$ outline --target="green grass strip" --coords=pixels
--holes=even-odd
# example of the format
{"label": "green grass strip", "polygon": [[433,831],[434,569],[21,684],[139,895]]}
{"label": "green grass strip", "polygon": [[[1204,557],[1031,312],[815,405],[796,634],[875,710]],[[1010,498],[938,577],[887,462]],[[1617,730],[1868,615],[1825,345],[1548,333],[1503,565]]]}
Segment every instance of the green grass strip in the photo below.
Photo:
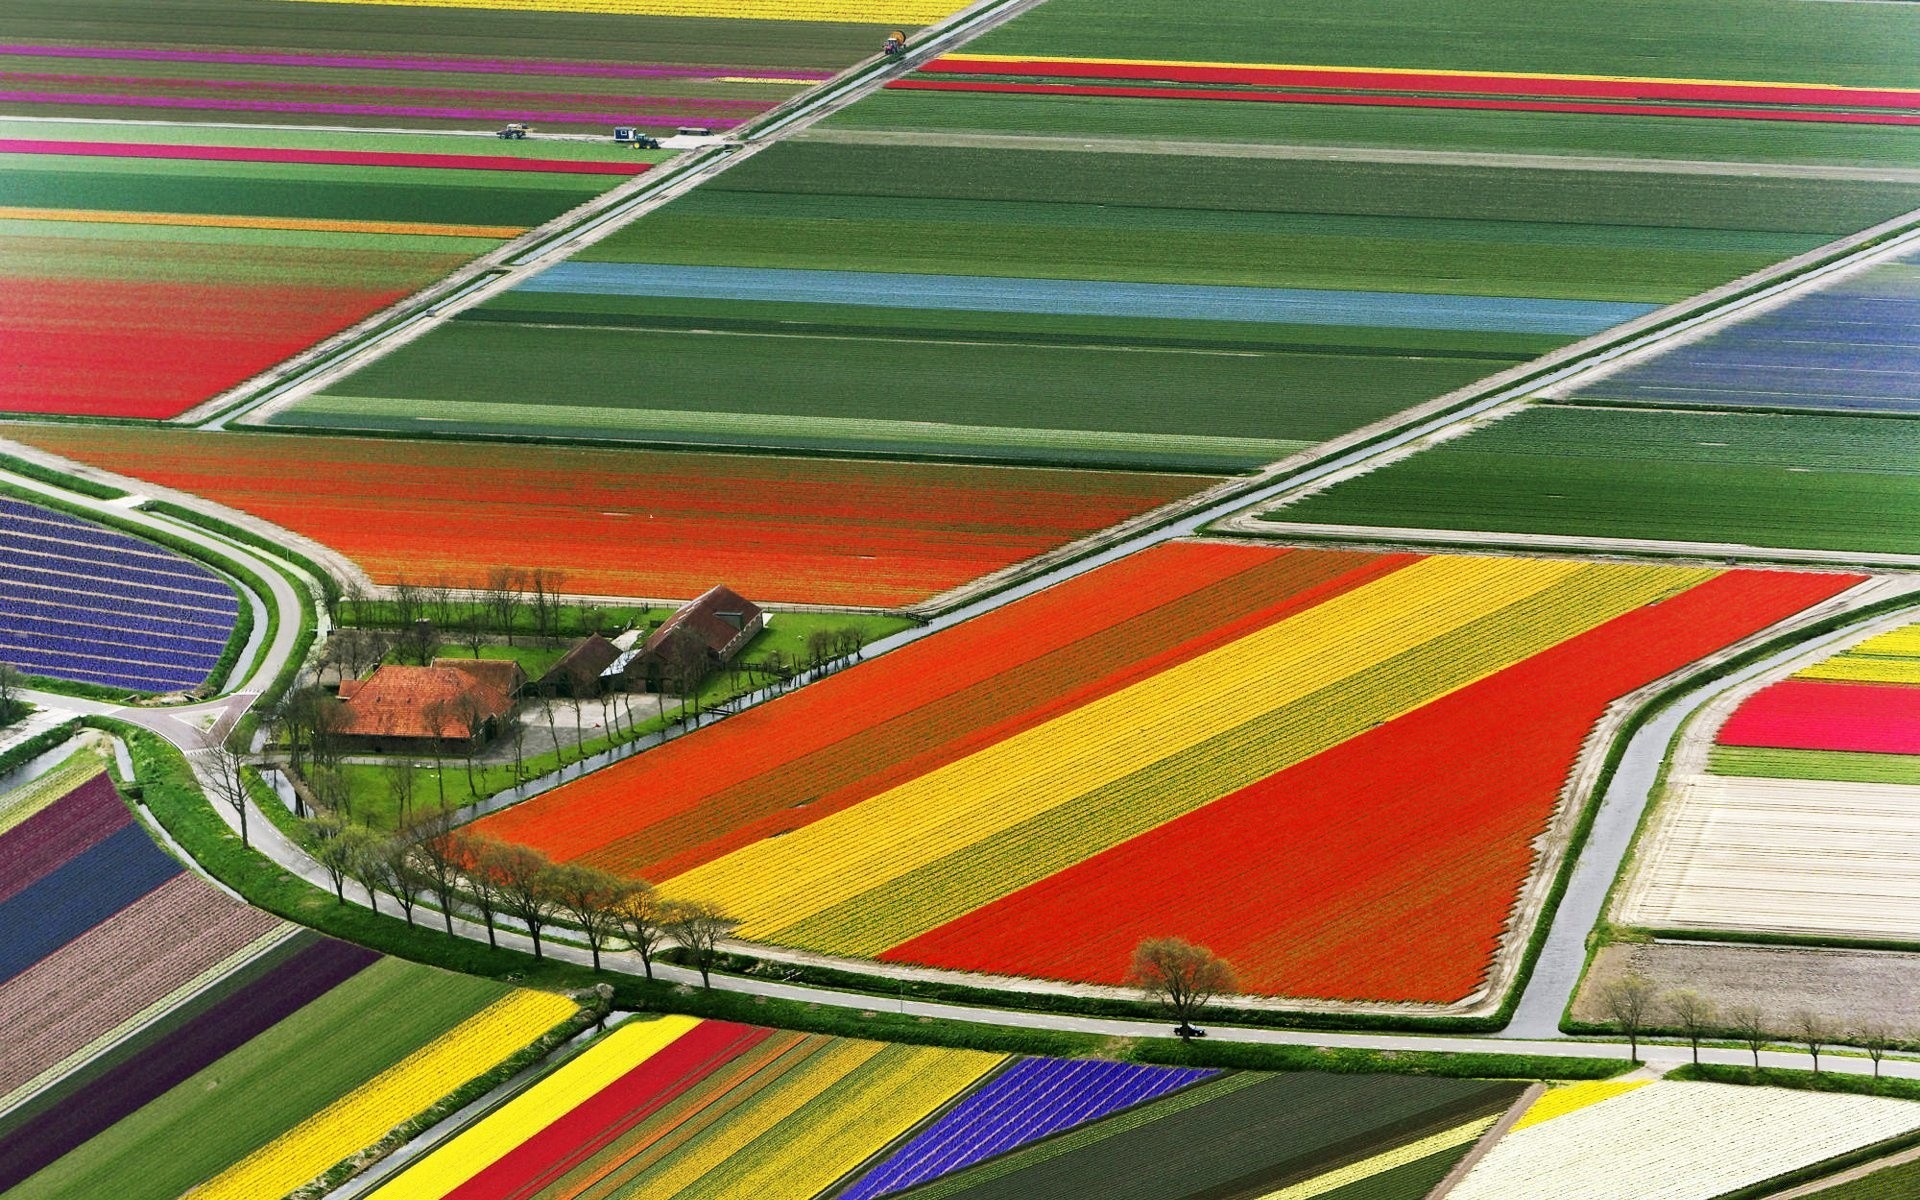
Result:
{"label": "green grass strip", "polygon": [[1021,428],[936,422],[721,412],[695,412],[585,405],[526,405],[507,402],[433,400],[427,415],[417,399],[320,395],[275,418],[272,423],[337,428],[370,428],[395,431],[496,432],[550,436],[628,434],[636,440],[671,441],[711,445],[753,444],[802,449],[849,449],[910,454],[948,454],[1002,458],[1083,458],[1151,465],[1196,463],[1224,467],[1256,466],[1288,455],[1313,443],[1297,440],[1083,430]]}
{"label": "green grass strip", "polygon": [[1823,751],[1746,747],[1716,746],[1709,751],[1708,772],[1718,775],[1851,782],[1920,785],[1920,756],[1859,752]]}

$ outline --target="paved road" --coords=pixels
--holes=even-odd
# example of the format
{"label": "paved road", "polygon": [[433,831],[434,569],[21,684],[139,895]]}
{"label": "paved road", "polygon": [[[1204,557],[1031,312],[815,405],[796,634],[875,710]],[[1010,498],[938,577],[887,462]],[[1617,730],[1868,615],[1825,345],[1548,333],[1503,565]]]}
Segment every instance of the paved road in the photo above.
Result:
{"label": "paved road", "polygon": [[1144,138],[831,128],[810,130],[800,140],[866,145],[942,147],[1290,160],[1304,160],[1672,175],[1720,175],[1773,178],[1799,178],[1920,184],[1920,169],[1909,167],[1632,157],[1605,157],[1566,154],[1431,150],[1388,147],[1167,140]]}

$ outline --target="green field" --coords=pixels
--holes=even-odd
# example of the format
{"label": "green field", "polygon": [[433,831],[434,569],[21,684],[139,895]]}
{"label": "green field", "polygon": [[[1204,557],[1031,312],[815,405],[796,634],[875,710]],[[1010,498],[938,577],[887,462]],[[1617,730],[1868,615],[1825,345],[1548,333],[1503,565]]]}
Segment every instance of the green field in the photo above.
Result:
{"label": "green field", "polygon": [[1920,129],[1904,127],[1550,113],[1378,108],[1210,101],[885,91],[839,112],[823,124],[823,141],[840,131],[921,131],[939,134],[1005,134],[1126,139],[1150,148],[1158,143],[1213,142],[1320,147],[1373,147],[1480,153],[1528,153],[1774,163],[1812,163],[1910,168],[1920,159]]}
{"label": "green field", "polygon": [[[478,156],[505,160],[522,159],[598,162],[663,162],[675,156],[672,150],[634,150],[607,137],[588,140],[555,137],[508,140],[487,133],[344,131],[269,127],[194,125],[189,139],[195,146]],[[164,123],[140,124],[89,121],[27,120],[0,116],[0,139],[76,141],[132,146],[181,144],[186,132],[178,126]],[[511,172],[488,172],[488,178],[507,179]],[[602,187],[618,181],[613,177],[601,177]]]}
{"label": "green field", "polygon": [[1708,771],[1720,775],[1874,783],[1920,785],[1920,756],[1859,752],[1798,750],[1754,747],[1715,746],[1710,751]]}
{"label": "green field", "polygon": [[505,994],[504,985],[391,958],[383,958],[8,1192],[9,1200],[172,1200],[348,1093]]}
{"label": "green field", "polygon": [[1264,0],[1216,0],[1203,6],[1169,0],[1050,0],[1047,4],[969,44],[969,52],[1618,75],[1827,82],[1865,86],[1920,87],[1920,8],[1905,4],[1812,4],[1794,0],[1745,0],[1733,11],[1721,0],[1616,0],[1576,5],[1544,5],[1523,0],[1446,0],[1409,6],[1404,0],[1305,0],[1278,8]]}
{"label": "green field", "polygon": [[[1196,1087],[1168,1101],[1133,1110],[1032,1145],[939,1180],[913,1193],[918,1198],[964,1197],[968,1200],[1025,1200],[1030,1197],[1099,1195],[1107,1200],[1150,1200],[1261,1195],[1503,1108],[1519,1094],[1515,1084],[1386,1076],[1337,1076],[1306,1072],[1275,1076],[1232,1075]],[[1326,1194],[1345,1200],[1419,1200],[1466,1150],[1464,1146]],[[1208,1147],[1204,1157],[1188,1150],[1197,1144]]]}
{"label": "green field", "polygon": [[1808,1200],[1905,1200],[1920,1193],[1920,1162],[1909,1161],[1836,1186],[1812,1193]]}
{"label": "green field", "polygon": [[1555,406],[1528,409],[1466,437],[1450,440],[1269,514],[1274,521],[1701,541],[1862,552],[1920,552],[1920,425],[1896,419],[1591,409]]}

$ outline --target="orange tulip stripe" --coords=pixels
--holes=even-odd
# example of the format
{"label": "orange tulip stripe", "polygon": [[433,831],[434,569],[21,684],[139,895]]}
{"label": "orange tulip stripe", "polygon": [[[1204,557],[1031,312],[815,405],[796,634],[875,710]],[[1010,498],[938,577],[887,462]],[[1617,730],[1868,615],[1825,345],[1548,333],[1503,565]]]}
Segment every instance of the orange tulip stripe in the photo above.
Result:
{"label": "orange tulip stripe", "polygon": [[[1611,700],[1852,585],[1854,576],[1173,543],[1101,569],[482,821],[485,833],[653,880],[669,897],[714,900],[743,921],[742,937],[833,954],[1115,984],[1144,929],[1200,938],[1235,960],[1252,988],[1273,994],[1446,1002],[1468,995],[1484,977],[1583,741]],[[1141,900],[1140,880],[1172,880],[1180,905]]]}

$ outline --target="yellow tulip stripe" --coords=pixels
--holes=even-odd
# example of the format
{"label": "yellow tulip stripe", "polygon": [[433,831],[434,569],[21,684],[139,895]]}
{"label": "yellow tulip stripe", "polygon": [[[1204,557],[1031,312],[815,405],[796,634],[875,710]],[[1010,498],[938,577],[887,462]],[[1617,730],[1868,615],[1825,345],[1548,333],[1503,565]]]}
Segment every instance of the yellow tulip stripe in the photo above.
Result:
{"label": "yellow tulip stripe", "polygon": [[1547,588],[1349,676],[1061,805],[774,934],[783,943],[843,954],[873,955],[1320,753],[1352,737],[1516,663],[1600,622],[1704,578],[1707,573],[1686,569],[1627,569],[1601,565],[1574,572]]}
{"label": "yellow tulip stripe", "polygon": [[1902,628],[1870,638],[1860,644],[1797,673],[1798,678],[1920,685],[1920,625]]}
{"label": "yellow tulip stripe", "polygon": [[309,1182],[346,1157],[377,1140],[461,1084],[498,1064],[575,1012],[574,1002],[553,993],[518,990],[503,998],[218,1175],[193,1193],[197,1200],[250,1200],[281,1196]]}
{"label": "yellow tulip stripe", "polygon": [[759,1200],[810,1200],[974,1084],[1004,1061],[1002,1055],[926,1047],[869,1045],[874,1052],[806,1104],[747,1143],[737,1143],[724,1162],[705,1172],[694,1185],[674,1194],[677,1200],[721,1200],[748,1195]]}
{"label": "yellow tulip stripe", "polygon": [[596,1178],[584,1189],[562,1180],[566,1194],[588,1200],[618,1196],[665,1200],[704,1200],[751,1195],[757,1200],[808,1200],[1000,1065],[1002,1056],[978,1052],[902,1046],[816,1036],[778,1035],[757,1053],[746,1056],[755,1069],[748,1074],[721,1072],[634,1132],[645,1146],[626,1163],[595,1171]]}
{"label": "yellow tulip stripe", "polygon": [[[810,945],[853,953],[872,953],[1031,880],[1253,781],[1609,618],[1711,576],[1700,569],[1582,564],[1528,559],[1437,556],[1404,569],[786,836],[757,844],[668,881],[670,894],[715,900],[746,921],[742,935],[783,941],[796,932]],[[798,926],[865,893],[913,908],[899,920],[880,910],[840,912],[809,931]],[[877,890],[948,859],[952,877],[920,875],[915,900]],[[1046,842],[1064,835],[1072,856]]]}
{"label": "yellow tulip stripe", "polygon": [[520,1144],[698,1025],[697,1018],[671,1015],[657,1020],[628,1022],[553,1073],[467,1129],[379,1191],[380,1200],[439,1200]]}
{"label": "yellow tulip stripe", "polygon": [[[965,7],[965,0],[349,0],[355,3],[413,7],[470,8],[544,12],[850,23],[890,23],[906,25],[925,25],[934,23]],[[332,3],[338,0],[297,0]]]}
{"label": "yellow tulip stripe", "polygon": [[248,229],[286,231],[502,239],[513,238],[527,231],[521,226],[481,225],[346,219],[279,217],[242,215],[41,208],[0,206],[0,220]]}
{"label": "yellow tulip stripe", "polygon": [[5,833],[98,774],[104,769],[100,760],[90,753],[76,756],[46,775],[0,796],[0,835]]}
{"label": "yellow tulip stripe", "polygon": [[1454,1148],[1471,1143],[1494,1125],[1498,1118],[1491,1116],[1469,1122],[1264,1195],[1259,1200],[1310,1200]]}
{"label": "yellow tulip stripe", "polygon": [[1646,1081],[1620,1081],[1614,1080],[1580,1083],[1552,1088],[1535,1100],[1508,1132],[1512,1133],[1616,1097],[1646,1086]]}

